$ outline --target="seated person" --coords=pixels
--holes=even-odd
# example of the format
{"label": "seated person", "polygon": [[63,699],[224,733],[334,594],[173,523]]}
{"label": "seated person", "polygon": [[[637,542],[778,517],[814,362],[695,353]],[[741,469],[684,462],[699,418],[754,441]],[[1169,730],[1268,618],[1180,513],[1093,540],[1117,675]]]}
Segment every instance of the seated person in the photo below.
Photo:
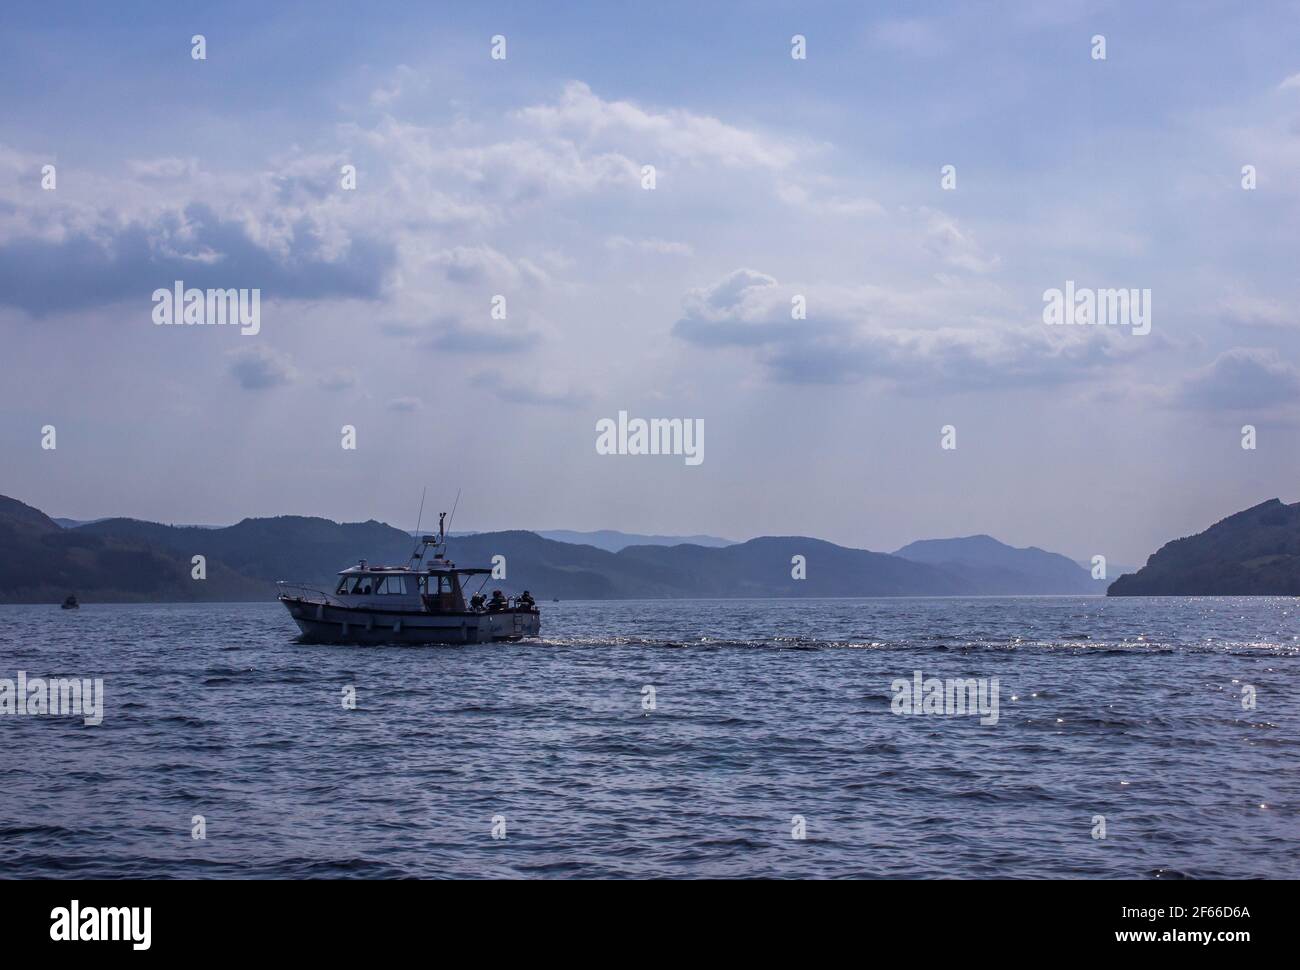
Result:
{"label": "seated person", "polygon": [[535,605],[535,601],[528,590],[524,590],[518,599],[518,603],[522,606],[530,609]]}
{"label": "seated person", "polygon": [[501,589],[497,589],[493,591],[491,600],[489,604],[489,609],[494,610],[503,610],[508,607],[508,603]]}

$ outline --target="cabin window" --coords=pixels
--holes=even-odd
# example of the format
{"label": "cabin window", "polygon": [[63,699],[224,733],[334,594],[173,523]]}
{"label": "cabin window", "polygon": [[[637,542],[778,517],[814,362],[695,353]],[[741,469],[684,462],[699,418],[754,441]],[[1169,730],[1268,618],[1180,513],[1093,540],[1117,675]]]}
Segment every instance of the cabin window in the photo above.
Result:
{"label": "cabin window", "polygon": [[336,589],[336,595],[342,595],[349,593],[349,583],[350,577],[345,576],[340,581]]}
{"label": "cabin window", "polygon": [[354,581],[350,591],[353,595],[366,594],[370,594],[373,590],[373,577],[365,576],[359,576]]}
{"label": "cabin window", "polygon": [[393,595],[405,595],[407,591],[405,583],[405,577],[390,575],[382,579],[377,585],[376,592],[380,594]]}

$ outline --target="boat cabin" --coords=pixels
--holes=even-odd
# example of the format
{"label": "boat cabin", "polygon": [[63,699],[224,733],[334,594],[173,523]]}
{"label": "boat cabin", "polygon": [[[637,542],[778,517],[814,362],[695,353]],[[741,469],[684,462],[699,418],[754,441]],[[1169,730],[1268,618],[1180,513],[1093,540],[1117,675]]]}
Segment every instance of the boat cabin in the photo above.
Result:
{"label": "boat cabin", "polygon": [[334,596],[345,603],[374,609],[417,610],[439,613],[466,611],[466,597],[462,580],[464,576],[490,574],[491,569],[473,568],[459,568],[444,559],[420,571],[409,567],[369,566],[364,562],[340,572]]}

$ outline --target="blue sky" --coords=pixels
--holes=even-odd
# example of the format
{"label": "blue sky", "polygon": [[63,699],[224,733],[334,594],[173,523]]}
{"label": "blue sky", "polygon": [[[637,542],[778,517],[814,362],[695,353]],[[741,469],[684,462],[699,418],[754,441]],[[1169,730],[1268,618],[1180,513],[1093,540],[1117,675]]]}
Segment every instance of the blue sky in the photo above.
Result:
{"label": "blue sky", "polygon": [[[443,504],[465,489],[457,525],[753,535],[802,533],[884,551],[918,538],[987,532],[1013,543],[1139,563],[1160,544],[1272,496],[1296,501],[1300,384],[1296,266],[1300,165],[1300,4],[1162,4],[870,4],[387,4],[79,5],[7,12],[0,38],[0,406],[1,490],[58,515],[214,523],[287,512],[406,523],[425,482]],[[261,288],[262,332],[153,326],[151,292],[182,278],[192,286]],[[706,461],[596,454],[595,422],[618,413],[705,420]],[[1042,293],[1065,284],[1152,291],[1152,329],[1046,327]],[[357,451],[338,447],[342,424],[358,428]],[[940,427],[957,426],[957,450],[940,450]],[[357,166],[357,190],[340,189],[341,165]],[[807,60],[790,58],[791,35],[807,37]],[[1240,448],[1242,425],[1257,426],[1258,448]],[[208,59],[191,59],[191,35],[204,34]],[[58,449],[39,448],[45,424],[58,428]],[[507,320],[488,314],[495,294],[508,297]],[[940,187],[941,166],[956,166],[956,190]],[[506,60],[488,56],[495,34],[506,36]],[[1242,189],[1242,165],[1256,166],[1257,189]],[[792,297],[807,300],[807,320],[790,319]],[[57,167],[57,188],[40,188],[45,164]],[[643,164],[656,166],[654,190],[640,186]],[[1096,34],[1106,36],[1106,60],[1090,57]]]}

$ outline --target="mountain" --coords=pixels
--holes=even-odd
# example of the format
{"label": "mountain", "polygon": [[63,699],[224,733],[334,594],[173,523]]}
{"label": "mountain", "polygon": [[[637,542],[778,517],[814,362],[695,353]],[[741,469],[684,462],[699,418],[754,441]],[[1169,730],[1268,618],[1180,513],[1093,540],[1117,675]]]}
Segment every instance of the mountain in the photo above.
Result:
{"label": "mountain", "polygon": [[[672,546],[631,546],[620,551],[615,557],[660,569],[662,575],[686,582],[687,595],[712,597],[781,596],[824,597],[910,595],[978,595],[981,591],[965,577],[886,554],[848,548],[808,537],[763,537],[719,548],[688,545]],[[806,579],[792,579],[792,558],[805,557]]]}
{"label": "mountain", "polygon": [[[61,517],[53,517],[52,521],[64,528],[77,528],[86,525],[104,521],[106,519],[83,520],[79,520]],[[197,528],[221,528],[218,526],[194,525],[187,525],[184,527]]]}
{"label": "mountain", "polygon": [[193,555],[204,554],[210,564],[215,560],[248,577],[262,580],[266,591],[276,580],[330,582],[335,573],[363,558],[374,563],[405,563],[415,543],[405,532],[376,521],[340,524],[322,518],[295,516],[247,519],[229,527],[171,526],[118,518],[101,520],[72,530],[77,533],[146,544],[184,557],[187,562]]}
{"label": "mountain", "polygon": [[617,552],[629,546],[636,545],[670,546],[688,544],[709,547],[720,547],[734,544],[732,540],[706,535],[675,536],[661,535],[632,534],[614,530],[581,531],[565,530],[539,530],[537,534],[545,538],[567,543],[591,545],[612,552]]}
{"label": "mountain", "polygon": [[[505,557],[506,577],[485,583],[514,594],[527,587],[540,598],[585,599],[775,596],[851,596],[979,593],[979,588],[947,572],[879,553],[848,549],[807,537],[765,538],[722,548],[694,545],[626,547],[615,553],[589,545],[558,542],[524,530],[460,535],[449,542],[449,557],[462,564],[491,565],[496,556]],[[266,519],[250,519],[220,530],[168,526],[128,519],[108,519],[64,532],[149,550],[182,563],[188,581],[190,556],[205,555],[210,577],[216,565],[261,582],[253,599],[270,598],[274,580],[283,579],[333,588],[336,572],[363,558],[372,563],[403,563],[411,553],[412,541],[405,532],[377,522],[338,524],[323,519],[288,516]],[[791,578],[791,558],[805,555],[808,572],[806,581]],[[96,599],[89,591],[82,599]]]}
{"label": "mountain", "polygon": [[71,592],[85,599],[108,601],[241,600],[265,597],[266,587],[217,562],[208,564],[208,579],[201,583],[192,581],[190,557],[129,538],[98,535],[78,529],[66,529],[36,509],[10,498],[0,496],[0,602],[58,602]]}
{"label": "mountain", "polygon": [[1288,506],[1275,498],[1224,519],[1199,534],[1165,543],[1135,574],[1122,576],[1111,585],[1107,595],[1300,595],[1300,502]]}
{"label": "mountain", "polygon": [[[624,545],[616,551],[518,530],[457,535],[449,541],[449,557],[465,565],[490,565],[503,556],[506,576],[484,583],[514,594],[527,587],[540,599],[611,599],[709,597],[830,597],[904,595],[968,595],[1079,591],[1059,578],[1061,557],[1037,550],[1014,550],[986,537],[912,544],[896,555],[853,549],[806,537],[764,537],[727,545],[694,543]],[[73,591],[85,602],[110,601],[264,600],[273,597],[276,579],[334,588],[336,573],[363,558],[374,564],[406,563],[414,544],[408,533],[376,521],[342,524],[319,518],[293,516],[247,519],[228,527],[174,526],[115,517],[67,528],[21,502],[0,497],[0,602],[56,602]],[[207,580],[191,579],[191,561],[197,554],[206,557]],[[806,578],[792,578],[794,557],[803,557]]]}
{"label": "mountain", "polygon": [[990,593],[1015,594],[1068,594],[1105,592],[1105,581],[1092,580],[1091,573],[1067,557],[1035,547],[1015,548],[984,534],[966,537],[917,541],[900,548],[893,555],[912,561],[937,566],[965,576]]}

